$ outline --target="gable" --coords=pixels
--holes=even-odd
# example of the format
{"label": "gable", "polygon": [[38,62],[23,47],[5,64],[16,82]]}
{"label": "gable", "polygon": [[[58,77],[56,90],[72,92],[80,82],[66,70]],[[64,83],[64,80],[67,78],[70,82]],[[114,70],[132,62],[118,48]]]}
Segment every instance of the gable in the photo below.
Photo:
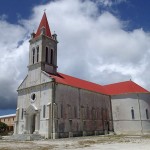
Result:
{"label": "gable", "polygon": [[46,72],[42,71],[41,72],[41,85],[43,83],[52,82],[53,80],[54,79],[50,77]]}
{"label": "gable", "polygon": [[27,75],[20,85],[19,84],[18,90],[23,89],[27,87],[28,75]]}

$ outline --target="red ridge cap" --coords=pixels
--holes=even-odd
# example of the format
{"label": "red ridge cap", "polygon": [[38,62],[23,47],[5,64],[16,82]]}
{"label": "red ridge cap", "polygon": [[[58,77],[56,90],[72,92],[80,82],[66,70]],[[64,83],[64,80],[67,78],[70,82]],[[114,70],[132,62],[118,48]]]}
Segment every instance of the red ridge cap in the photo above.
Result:
{"label": "red ridge cap", "polygon": [[47,17],[45,11],[44,13],[39,26],[35,35],[35,37],[36,37],[40,36],[41,32],[41,28],[44,27],[45,27],[46,32],[46,36],[51,37],[52,37],[51,34],[50,28],[48,22]]}

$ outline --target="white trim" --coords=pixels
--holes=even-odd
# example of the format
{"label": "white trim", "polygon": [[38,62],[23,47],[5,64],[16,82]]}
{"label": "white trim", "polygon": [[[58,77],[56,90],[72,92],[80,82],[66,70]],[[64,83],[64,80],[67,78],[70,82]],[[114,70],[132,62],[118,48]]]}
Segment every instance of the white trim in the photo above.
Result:
{"label": "white trim", "polygon": [[4,118],[11,117],[16,117],[16,114],[8,114],[10,115],[6,115],[0,116],[0,118]]}

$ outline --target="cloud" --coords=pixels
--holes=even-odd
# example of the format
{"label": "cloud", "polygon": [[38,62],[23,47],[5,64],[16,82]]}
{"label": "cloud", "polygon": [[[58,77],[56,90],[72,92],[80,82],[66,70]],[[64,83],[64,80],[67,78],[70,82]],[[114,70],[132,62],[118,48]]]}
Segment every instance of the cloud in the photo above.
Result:
{"label": "cloud", "polygon": [[95,0],[95,2],[99,5],[106,7],[111,7],[113,5],[117,5],[121,3],[127,2],[127,0]]}
{"label": "cloud", "polygon": [[[1,62],[0,69],[2,73],[0,75],[0,103],[1,101],[0,109],[12,108],[16,108],[16,100],[17,96],[16,89],[27,74],[28,55],[29,39],[29,35],[33,30],[36,30],[40,22],[42,15],[42,11],[46,8],[47,15],[52,32],[56,31],[58,35],[58,70],[61,72],[102,84],[106,84],[110,83],[123,81],[131,79],[141,85],[149,89],[150,89],[150,85],[147,81],[149,80],[150,73],[149,69],[150,63],[149,59],[150,55],[150,34],[140,29],[135,29],[132,31],[128,31],[124,30],[124,20],[121,20],[109,12],[107,11],[99,12],[99,7],[96,2],[88,0],[84,1],[78,0],[60,0],[47,3],[46,5],[34,6],[32,15],[31,15],[28,20],[18,20],[18,25],[13,25],[2,19],[0,21],[1,34],[0,41],[0,64]],[[104,3],[108,2],[113,3],[113,1],[105,0],[107,1],[100,1]],[[124,1],[114,1],[120,3]]]}

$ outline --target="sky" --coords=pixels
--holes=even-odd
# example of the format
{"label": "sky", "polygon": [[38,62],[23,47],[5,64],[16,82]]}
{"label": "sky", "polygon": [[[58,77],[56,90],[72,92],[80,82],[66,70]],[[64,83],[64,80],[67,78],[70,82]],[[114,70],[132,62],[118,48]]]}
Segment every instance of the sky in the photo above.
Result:
{"label": "sky", "polygon": [[58,71],[70,75],[83,79],[101,84],[102,85],[118,82],[130,80],[130,79],[147,89],[150,90],[150,84],[149,80],[150,74],[150,25],[150,1],[148,0],[141,1],[141,0],[21,0],[1,0],[0,3],[0,69],[0,115],[3,115],[11,113],[15,113],[17,100],[17,89],[27,74],[28,57],[30,33],[36,31],[42,17],[45,8],[50,27],[52,34],[54,31],[57,33],[59,42],[58,47]]}

